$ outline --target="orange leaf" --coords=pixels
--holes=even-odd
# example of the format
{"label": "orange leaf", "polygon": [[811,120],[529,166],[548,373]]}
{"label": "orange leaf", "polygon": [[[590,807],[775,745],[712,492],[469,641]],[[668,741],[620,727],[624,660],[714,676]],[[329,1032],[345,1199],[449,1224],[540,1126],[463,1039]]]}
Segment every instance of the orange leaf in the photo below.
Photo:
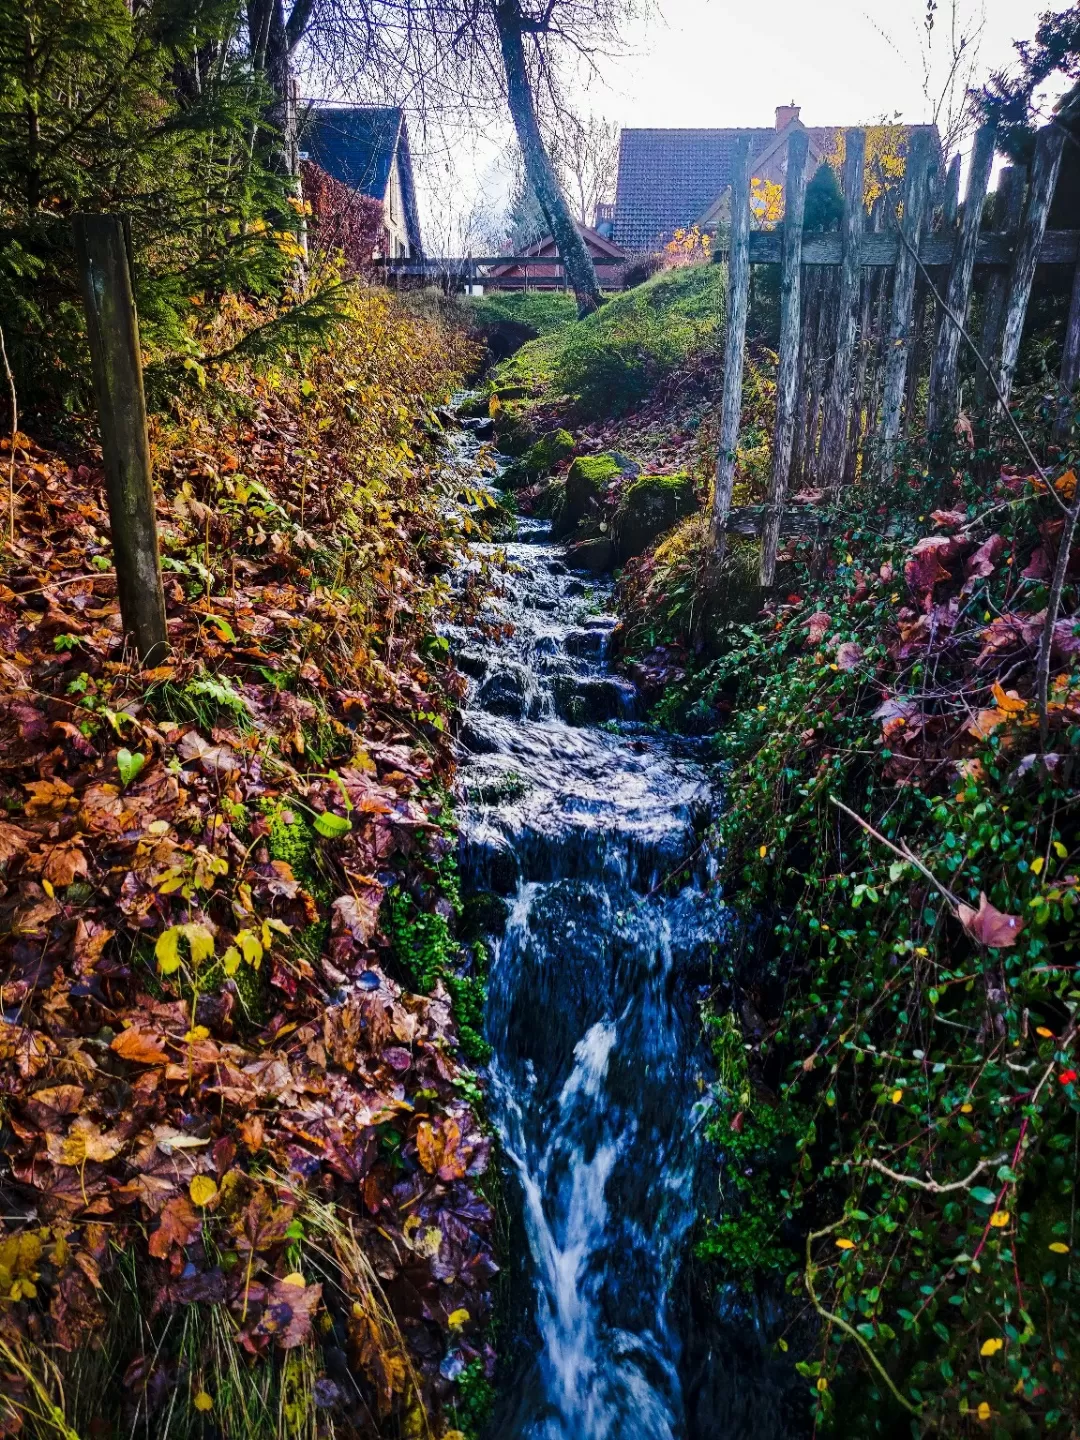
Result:
{"label": "orange leaf", "polygon": [[109,1047],[122,1058],[134,1063],[150,1065],[168,1063],[169,1057],[163,1048],[163,1040],[156,1034],[132,1026],[115,1037]]}

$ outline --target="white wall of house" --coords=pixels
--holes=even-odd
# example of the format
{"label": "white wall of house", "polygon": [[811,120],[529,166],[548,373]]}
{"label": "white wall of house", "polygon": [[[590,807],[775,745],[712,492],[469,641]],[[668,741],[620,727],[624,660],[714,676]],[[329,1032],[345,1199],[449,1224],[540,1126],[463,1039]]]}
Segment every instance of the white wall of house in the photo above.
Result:
{"label": "white wall of house", "polygon": [[406,222],[400,151],[396,150],[390,170],[384,202],[384,224],[386,232],[386,252],[389,258],[409,258],[411,250]]}

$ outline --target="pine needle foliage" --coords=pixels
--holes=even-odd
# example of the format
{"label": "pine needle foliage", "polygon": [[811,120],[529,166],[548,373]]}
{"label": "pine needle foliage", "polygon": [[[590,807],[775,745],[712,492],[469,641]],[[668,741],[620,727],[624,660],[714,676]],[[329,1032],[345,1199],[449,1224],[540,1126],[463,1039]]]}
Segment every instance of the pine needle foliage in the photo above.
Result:
{"label": "pine needle foliage", "polygon": [[71,234],[71,216],[78,211],[122,213],[129,218],[134,276],[144,344],[152,357],[199,349],[194,321],[228,292],[278,298],[286,285],[295,250],[294,236],[273,229],[265,218],[285,208],[281,182],[260,163],[257,138],[266,101],[263,84],[247,63],[236,0],[152,0],[130,8],[122,0],[5,0],[0,9],[0,317],[23,403],[59,402],[75,409],[87,396],[84,326]]}

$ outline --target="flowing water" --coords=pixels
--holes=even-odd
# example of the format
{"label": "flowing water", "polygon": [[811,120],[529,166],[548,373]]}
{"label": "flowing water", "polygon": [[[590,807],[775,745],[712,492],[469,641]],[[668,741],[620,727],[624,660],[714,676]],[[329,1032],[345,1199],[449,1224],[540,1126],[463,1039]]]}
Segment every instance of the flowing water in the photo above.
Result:
{"label": "flowing water", "polygon": [[[492,1046],[491,1099],[505,1154],[517,1176],[532,1292],[531,1352],[497,1433],[508,1440],[666,1440],[686,1434],[680,1374],[681,1334],[672,1293],[693,1221],[706,1068],[693,998],[695,984],[725,929],[722,907],[709,888],[710,856],[703,838],[714,797],[707,777],[694,757],[640,723],[638,695],[609,665],[611,586],[574,573],[542,522],[521,520],[512,543],[477,546],[458,578],[463,586],[489,561],[504,566],[476,624],[453,635],[457,663],[471,678],[462,726],[463,876],[469,889],[503,895],[505,924],[494,938],[486,1034]],[[468,434],[458,439],[458,464],[473,463],[478,442]]]}

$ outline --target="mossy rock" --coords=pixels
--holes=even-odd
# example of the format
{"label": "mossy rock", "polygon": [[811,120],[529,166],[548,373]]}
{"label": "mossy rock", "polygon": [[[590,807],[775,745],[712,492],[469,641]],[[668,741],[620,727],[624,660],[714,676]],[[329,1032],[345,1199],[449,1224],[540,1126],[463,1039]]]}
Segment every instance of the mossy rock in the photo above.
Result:
{"label": "mossy rock", "polygon": [[506,384],[494,387],[493,394],[503,403],[509,401],[520,400],[529,397],[529,390],[527,386],[519,384]]}
{"label": "mossy rock", "polygon": [[494,437],[496,447],[501,453],[515,458],[524,456],[536,440],[536,433],[525,410],[519,405],[499,405],[493,407]]}
{"label": "mossy rock", "polygon": [[562,507],[553,527],[553,535],[558,539],[574,533],[588,513],[593,502],[599,499],[609,481],[620,472],[621,468],[618,462],[609,454],[582,456],[576,458],[567,473]]}
{"label": "mossy rock", "polygon": [[505,471],[500,482],[503,488],[513,489],[521,488],[547,476],[555,466],[573,454],[575,443],[572,435],[566,430],[560,429],[544,433],[526,453]]}
{"label": "mossy rock", "polygon": [[642,553],[681,519],[695,512],[698,507],[691,476],[682,473],[670,475],[642,475],[631,484],[624,495],[614,518],[613,532],[618,560],[622,563]]}

